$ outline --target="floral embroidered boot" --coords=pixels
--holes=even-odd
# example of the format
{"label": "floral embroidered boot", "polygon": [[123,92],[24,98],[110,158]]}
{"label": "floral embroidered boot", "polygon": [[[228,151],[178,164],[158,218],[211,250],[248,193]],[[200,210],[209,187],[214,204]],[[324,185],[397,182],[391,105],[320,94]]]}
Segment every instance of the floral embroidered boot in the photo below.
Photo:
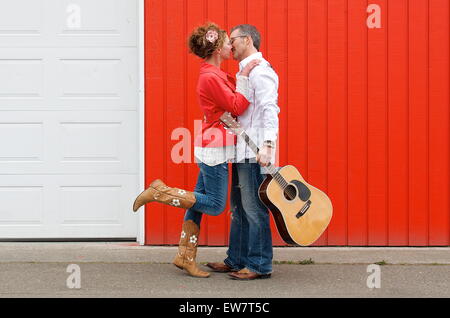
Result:
{"label": "floral embroidered boot", "polygon": [[179,268],[187,271],[190,275],[195,277],[206,278],[210,276],[210,273],[200,270],[196,263],[197,244],[199,233],[199,228],[197,224],[191,220],[183,222],[181,235],[177,254],[173,262],[173,264]]}
{"label": "floral embroidered boot", "polygon": [[195,204],[196,200],[194,193],[184,190],[176,188],[172,188],[165,185],[163,181],[156,179],[150,185],[150,186],[137,197],[133,205],[133,211],[135,212],[143,205],[154,201],[184,209],[188,209]]}

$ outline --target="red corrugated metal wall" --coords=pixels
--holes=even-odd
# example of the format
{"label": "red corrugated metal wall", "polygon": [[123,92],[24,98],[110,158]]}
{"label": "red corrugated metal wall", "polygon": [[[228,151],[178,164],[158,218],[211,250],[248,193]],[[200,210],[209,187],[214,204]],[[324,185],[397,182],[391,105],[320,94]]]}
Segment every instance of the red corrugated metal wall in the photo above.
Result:
{"label": "red corrugated metal wall", "polygon": [[[249,23],[258,27],[262,35],[262,53],[272,63],[280,78],[279,100],[280,112],[280,165],[291,164],[297,166],[308,182],[325,191],[333,201],[334,215],[327,232],[313,245],[386,246],[430,246],[450,244],[450,158],[449,154],[450,132],[449,85],[449,20],[450,8],[449,0],[146,0],[145,5],[146,153],[146,184],[155,178],[163,178],[169,185],[194,189],[198,170],[195,164],[176,164],[171,161],[171,148],[180,141],[171,139],[172,130],[185,126],[194,134],[194,120],[203,118],[198,106],[195,90],[200,60],[187,53],[186,38],[194,27],[206,21],[213,21],[228,30],[236,24]],[[175,208],[152,204],[146,207],[146,245],[177,244],[184,212]],[[228,245],[229,207],[221,216],[203,218],[200,245]],[[367,19],[374,11],[367,9],[372,4],[380,5],[381,28],[368,28]],[[235,60],[224,63],[224,69],[233,74],[238,70]],[[274,245],[284,245],[274,227]]]}

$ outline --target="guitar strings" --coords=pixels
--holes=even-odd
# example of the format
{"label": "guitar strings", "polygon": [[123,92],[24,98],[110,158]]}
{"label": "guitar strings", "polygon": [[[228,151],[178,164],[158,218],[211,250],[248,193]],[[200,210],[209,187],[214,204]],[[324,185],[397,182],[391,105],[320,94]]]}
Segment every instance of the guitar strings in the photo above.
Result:
{"label": "guitar strings", "polygon": [[288,198],[292,200],[293,199],[296,197],[296,193],[295,189],[289,188],[288,188],[290,184],[284,179],[278,171],[275,171],[275,169],[273,166],[269,165],[268,167],[269,171],[272,176],[279,184],[282,188],[283,191],[287,194]]}
{"label": "guitar strings", "polygon": [[[282,188],[283,192],[287,194],[288,198],[291,200],[295,198],[296,196],[296,192],[293,188],[288,188],[289,184],[284,178],[278,171],[275,170],[277,169],[270,164],[266,167],[271,175],[278,183]],[[241,132],[243,133],[245,139],[254,152],[257,153],[259,152],[259,149],[245,132]]]}

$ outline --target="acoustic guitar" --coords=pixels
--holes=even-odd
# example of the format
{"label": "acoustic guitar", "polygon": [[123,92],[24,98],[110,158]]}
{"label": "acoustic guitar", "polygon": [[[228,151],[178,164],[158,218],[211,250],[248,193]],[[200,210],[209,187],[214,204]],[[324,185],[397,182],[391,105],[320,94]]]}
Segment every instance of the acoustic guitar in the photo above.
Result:
{"label": "acoustic guitar", "polygon": [[[297,168],[291,165],[277,168],[270,164],[265,167],[269,170],[266,178],[259,187],[259,196],[261,200],[271,212],[274,218],[277,229],[282,239],[288,244],[304,246],[310,245],[316,241],[326,229],[330,222],[332,217],[332,205],[331,201],[325,193],[307,183],[301,175]],[[255,154],[258,154],[259,149],[236,120],[233,117],[230,113],[225,112],[220,118],[225,127],[232,130],[237,135],[242,137]]]}

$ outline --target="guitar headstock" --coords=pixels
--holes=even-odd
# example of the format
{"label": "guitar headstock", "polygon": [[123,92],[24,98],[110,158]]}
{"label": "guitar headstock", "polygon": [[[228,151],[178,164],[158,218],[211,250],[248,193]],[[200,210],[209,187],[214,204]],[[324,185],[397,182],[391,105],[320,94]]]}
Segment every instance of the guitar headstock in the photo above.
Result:
{"label": "guitar headstock", "polygon": [[220,119],[227,129],[228,128],[229,128],[236,132],[237,131],[241,130],[241,126],[229,112],[224,112],[220,118]]}

